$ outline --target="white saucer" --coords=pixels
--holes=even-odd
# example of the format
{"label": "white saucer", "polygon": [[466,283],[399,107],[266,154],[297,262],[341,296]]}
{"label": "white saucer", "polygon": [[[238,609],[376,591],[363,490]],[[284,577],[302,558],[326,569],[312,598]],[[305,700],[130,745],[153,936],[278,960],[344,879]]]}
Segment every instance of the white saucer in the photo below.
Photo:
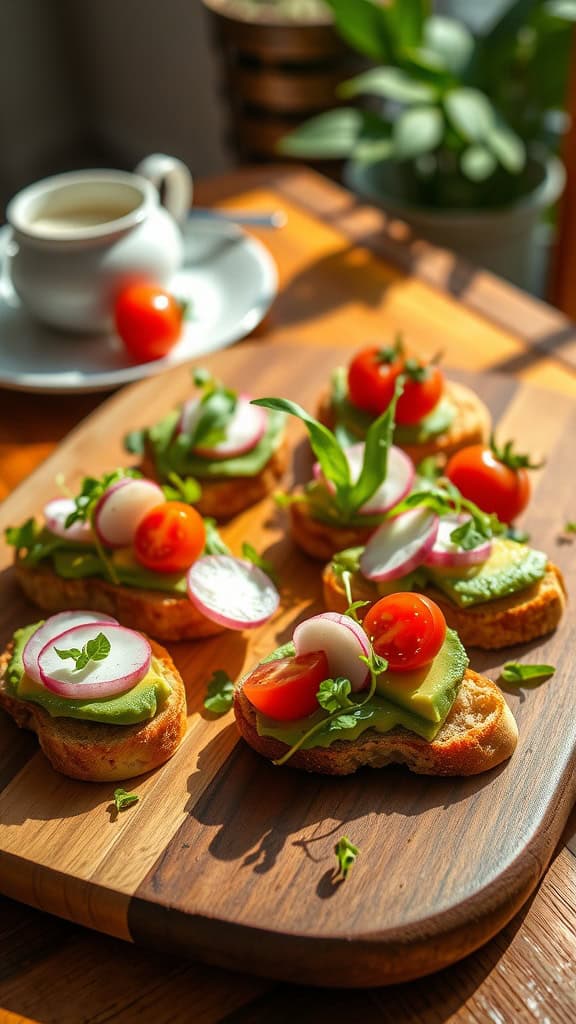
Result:
{"label": "white saucer", "polygon": [[[185,322],[182,338],[165,359],[135,365],[127,356],[120,341],[113,335],[80,336],[52,331],[33,320],[22,307],[5,273],[0,281],[0,386],[14,390],[49,393],[91,392],[112,389],[226,347],[246,336],[264,317],[277,291],[277,273],[272,257],[261,243],[234,225],[215,219],[193,219],[185,228],[185,264],[170,284],[170,289],[180,298],[190,301],[190,313]],[[0,232],[0,265],[4,264],[11,229],[4,227]]]}

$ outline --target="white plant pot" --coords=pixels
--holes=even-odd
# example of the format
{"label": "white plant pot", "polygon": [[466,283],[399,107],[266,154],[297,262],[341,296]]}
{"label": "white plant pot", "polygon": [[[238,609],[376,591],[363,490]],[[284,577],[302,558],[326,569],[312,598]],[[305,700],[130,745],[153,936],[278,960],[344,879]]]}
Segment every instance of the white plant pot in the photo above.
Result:
{"label": "white plant pot", "polygon": [[563,190],[566,176],[564,166],[558,158],[551,157],[539,166],[541,179],[534,189],[514,203],[506,206],[481,209],[452,209],[419,207],[404,201],[391,187],[392,165],[385,163],[375,164],[347,163],[344,172],[345,184],[359,195],[384,209],[388,213],[410,225],[416,236],[424,238],[439,246],[453,250],[474,264],[487,268],[523,288],[529,288],[532,282],[539,223],[544,210],[558,199]]}

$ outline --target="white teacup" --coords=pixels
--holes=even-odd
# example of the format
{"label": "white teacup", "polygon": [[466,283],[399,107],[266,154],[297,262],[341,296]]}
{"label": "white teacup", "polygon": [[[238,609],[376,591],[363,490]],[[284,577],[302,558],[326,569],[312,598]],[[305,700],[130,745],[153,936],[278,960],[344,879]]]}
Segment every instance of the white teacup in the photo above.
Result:
{"label": "white teacup", "polygon": [[[40,321],[60,330],[86,332],[108,331],[112,326],[114,299],[119,290],[132,280],[146,278],[165,285],[182,264],[183,242],[179,225],[187,215],[192,197],[192,178],[184,164],[172,157],[154,153],[137,166],[135,173],[106,170],[87,170],[62,174],[42,180],[24,189],[11,200],[7,209],[7,219],[12,228],[8,269],[14,289],[26,309]],[[165,193],[162,207],[158,189],[163,185]]]}

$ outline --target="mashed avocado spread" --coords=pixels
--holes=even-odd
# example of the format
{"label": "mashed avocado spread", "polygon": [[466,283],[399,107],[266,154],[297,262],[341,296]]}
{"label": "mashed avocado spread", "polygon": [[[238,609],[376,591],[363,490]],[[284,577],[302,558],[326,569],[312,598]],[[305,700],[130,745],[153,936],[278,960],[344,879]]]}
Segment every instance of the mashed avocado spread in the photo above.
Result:
{"label": "mashed avocado spread", "polygon": [[[348,398],[347,375],[345,367],[339,367],[333,372],[331,398],[336,421],[336,433],[341,444],[352,444],[364,438],[366,433],[374,418],[367,412],[353,405]],[[401,444],[422,444],[448,430],[453,423],[456,413],[454,405],[444,395],[430,413],[417,423],[412,425],[395,425],[394,442]]]}
{"label": "mashed avocado spread", "polygon": [[28,639],[42,624],[43,620],[16,631],[13,638],[13,651],[6,673],[6,680],[11,694],[20,699],[38,704],[54,718],[65,717],[111,725],[130,725],[151,719],[171,693],[171,686],[164,674],[162,664],[153,656],[149,672],[137,685],[125,693],[100,699],[80,700],[63,698],[30,679],[25,673],[21,655]]}
{"label": "mashed avocado spread", "polygon": [[[336,741],[354,741],[370,728],[384,734],[398,725],[430,741],[437,735],[451,708],[468,664],[467,655],[456,633],[448,628],[443,646],[431,664],[422,670],[402,673],[385,672],[379,679],[376,692],[370,700],[355,711],[353,707],[346,709],[345,714],[356,719],[354,727],[334,729],[332,721],[327,721],[325,728],[320,728],[302,745],[302,749],[317,747],[328,747]],[[320,710],[312,715],[292,722],[279,722],[257,712],[257,734],[280,740],[289,746],[293,745],[316,724],[326,718],[326,712]],[[293,655],[296,651],[292,642],[274,651],[265,661],[269,661]],[[356,698],[363,699],[360,692]]]}
{"label": "mashed avocado spread", "polygon": [[[523,590],[537,582],[545,575],[548,559],[545,553],[530,548],[515,541],[495,536],[492,540],[491,554],[485,562],[470,567],[450,570],[421,566],[409,576],[394,580],[389,584],[376,585],[380,594],[406,590],[424,591],[429,585],[442,591],[455,605],[464,608],[505,597]],[[360,573],[361,547],[339,552],[332,564],[337,575],[343,570]]]}

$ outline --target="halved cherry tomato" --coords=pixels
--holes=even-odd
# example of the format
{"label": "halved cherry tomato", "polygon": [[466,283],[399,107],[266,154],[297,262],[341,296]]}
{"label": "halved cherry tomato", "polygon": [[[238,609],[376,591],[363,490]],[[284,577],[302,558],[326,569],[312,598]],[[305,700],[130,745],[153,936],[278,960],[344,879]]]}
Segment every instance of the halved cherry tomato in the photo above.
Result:
{"label": "halved cherry tomato", "polygon": [[495,514],[501,522],[510,523],[524,510],[528,503],[531,492],[531,484],[526,466],[511,467],[500,460],[493,449],[484,445],[479,444],[463,448],[451,457],[446,467],[445,474],[464,496],[475,503],[485,512]]}
{"label": "halved cherry tomato", "polygon": [[194,508],[181,502],[168,501],[152,508],[142,519],[137,528],[134,540],[134,551],[137,561],[147,568],[157,572],[170,573],[182,572],[190,567],[202,552],[205,545],[205,526],[202,518]]}
{"label": "halved cherry tomato", "polygon": [[249,701],[260,711],[274,719],[281,721],[295,720],[308,716],[319,708],[316,696],[321,682],[330,677],[327,657],[324,651],[317,651],[302,655],[284,658],[262,664],[256,667],[244,684],[244,692]]}
{"label": "halved cherry tomato", "polygon": [[402,369],[402,362],[398,348],[383,348],[372,347],[361,350],[351,361],[348,371],[348,394],[352,404],[378,416],[385,411],[393,397],[397,378]]}
{"label": "halved cherry tomato", "polygon": [[404,390],[398,400],[396,408],[396,423],[404,425],[414,424],[426,417],[438,403],[444,390],[444,376],[437,366],[431,363],[424,364],[409,358],[405,363],[403,371],[405,375]]}
{"label": "halved cherry tomato", "polygon": [[140,362],[151,361],[165,356],[180,338],[183,316],[183,307],[174,296],[161,287],[149,282],[142,281],[128,285],[117,296],[114,309],[116,329],[130,355]]}
{"label": "halved cherry tomato", "polygon": [[376,653],[387,659],[390,669],[394,671],[409,671],[424,667],[431,662],[441,649],[446,635],[446,621],[440,608],[431,600],[421,595],[410,593],[397,593],[382,598],[369,609],[363,621],[364,628],[371,639]]}

